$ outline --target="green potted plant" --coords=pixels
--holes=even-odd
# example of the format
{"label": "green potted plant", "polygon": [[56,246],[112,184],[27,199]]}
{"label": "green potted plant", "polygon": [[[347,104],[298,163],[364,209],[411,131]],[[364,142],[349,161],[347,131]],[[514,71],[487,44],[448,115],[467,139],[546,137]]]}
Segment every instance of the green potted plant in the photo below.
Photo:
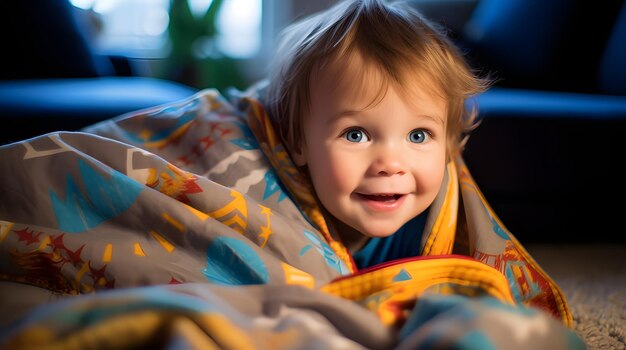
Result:
{"label": "green potted plant", "polygon": [[205,13],[200,16],[195,15],[191,10],[188,0],[171,0],[170,3],[168,32],[170,44],[170,54],[166,62],[166,74],[169,78],[197,88],[215,88],[223,90],[229,87],[244,88],[244,80],[237,66],[237,61],[223,54],[216,44],[216,38],[218,34],[217,21],[224,0],[212,0]]}

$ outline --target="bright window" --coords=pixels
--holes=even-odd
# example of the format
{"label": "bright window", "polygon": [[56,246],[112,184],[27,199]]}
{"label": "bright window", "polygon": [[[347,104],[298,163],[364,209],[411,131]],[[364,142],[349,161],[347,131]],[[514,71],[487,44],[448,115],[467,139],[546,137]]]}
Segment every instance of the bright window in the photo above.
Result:
{"label": "bright window", "polygon": [[[102,52],[121,54],[140,58],[145,57],[163,57],[168,55],[168,41],[167,30],[169,22],[169,0],[70,0],[73,5],[79,8],[92,11],[101,22],[101,26],[98,34],[95,39],[95,47]],[[262,0],[225,0],[218,15],[217,21],[218,35],[215,43],[222,53],[233,58],[249,58],[254,56],[259,52],[261,45],[261,30]],[[190,9],[195,16],[201,17],[213,0],[188,0]]]}

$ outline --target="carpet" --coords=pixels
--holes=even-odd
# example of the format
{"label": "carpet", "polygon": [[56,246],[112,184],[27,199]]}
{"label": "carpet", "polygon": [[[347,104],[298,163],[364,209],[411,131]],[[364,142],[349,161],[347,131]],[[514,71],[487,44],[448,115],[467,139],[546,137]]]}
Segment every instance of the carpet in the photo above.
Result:
{"label": "carpet", "polygon": [[621,350],[626,349],[626,245],[611,244],[564,245],[542,244],[526,244],[526,248],[539,264],[554,280],[561,288],[569,304],[573,317],[573,329],[585,342],[589,349],[614,349]]}

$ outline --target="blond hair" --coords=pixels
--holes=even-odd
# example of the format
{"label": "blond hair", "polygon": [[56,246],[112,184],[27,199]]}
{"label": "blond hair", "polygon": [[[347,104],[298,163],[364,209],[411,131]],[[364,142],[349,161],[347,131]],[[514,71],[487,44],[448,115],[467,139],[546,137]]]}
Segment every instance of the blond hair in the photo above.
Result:
{"label": "blond hair", "polygon": [[411,80],[424,76],[434,83],[435,92],[445,99],[447,115],[446,122],[448,154],[452,154],[461,148],[468,134],[475,126],[476,108],[466,105],[468,98],[485,90],[488,83],[474,74],[458,50],[441,31],[410,6],[402,3],[387,3],[383,0],[344,0],[327,10],[293,24],[283,31],[267,92],[266,103],[269,115],[288,149],[299,145],[304,138],[302,119],[310,107],[310,82],[317,69],[330,62],[343,59],[357,51],[366,59],[367,65],[381,71],[384,80],[379,95],[384,94],[390,82],[407,89]]}

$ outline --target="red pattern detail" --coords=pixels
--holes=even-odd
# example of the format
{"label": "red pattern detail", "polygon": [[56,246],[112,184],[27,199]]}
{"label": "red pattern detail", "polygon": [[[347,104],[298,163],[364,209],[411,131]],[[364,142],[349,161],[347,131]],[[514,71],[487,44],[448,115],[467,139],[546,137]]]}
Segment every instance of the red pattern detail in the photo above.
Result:
{"label": "red pattern detail", "polygon": [[158,175],[154,181],[147,183],[147,186],[155,189],[181,202],[188,204],[190,201],[186,194],[198,193],[203,192],[202,188],[196,183],[198,177],[192,174],[184,171],[174,166],[168,165],[169,172],[165,171]]}
{"label": "red pattern detail", "polygon": [[226,129],[222,128],[222,124],[220,123],[210,123],[211,129],[211,133],[214,133],[215,131],[219,131],[220,135],[219,134],[220,138],[232,132],[234,130],[230,129]]}
{"label": "red pattern detail", "polygon": [[233,132],[233,130],[231,129],[224,128],[222,122],[212,122],[208,123],[210,128],[209,135],[202,137],[198,139],[198,143],[194,145],[191,149],[188,154],[183,155],[176,159],[181,166],[187,166],[193,164],[195,161],[203,156],[205,152],[215,144],[217,140],[223,139],[224,136]]}
{"label": "red pattern detail", "polygon": [[67,256],[67,262],[68,262],[75,266],[80,265],[78,264],[82,265],[84,262],[81,257],[81,254],[84,247],[84,244],[81,246],[75,251],[74,252],[66,248],[65,249]]}
{"label": "red pattern detail", "polygon": [[[383,311],[383,310],[393,315],[393,326],[399,329],[399,328],[403,326],[409,317],[415,306],[417,299],[415,295],[413,295],[400,300],[384,300],[380,301],[379,312]],[[404,287],[400,287],[393,291],[398,294],[404,293],[405,289]]]}
{"label": "red pattern detail", "polygon": [[205,149],[200,146],[201,145],[194,145],[191,150],[191,152],[196,158],[200,158],[203,154]]}
{"label": "red pattern detail", "polygon": [[94,281],[98,281],[101,278],[105,278],[105,273],[107,265],[105,263],[100,269],[96,269],[91,266],[91,261],[89,261],[88,264],[89,268],[89,272],[91,275]]}
{"label": "red pattern detail", "polygon": [[191,164],[192,162],[192,161],[189,156],[190,155],[185,155],[178,158],[177,157],[177,161],[178,165],[183,166],[187,166]]}
{"label": "red pattern detail", "polygon": [[489,254],[476,250],[474,256],[477,260],[495,268],[496,269],[501,272],[504,272],[505,264],[504,266],[505,260],[504,262],[503,254]]}
{"label": "red pattern detail", "polygon": [[197,193],[202,192],[202,189],[197,185],[196,180],[198,178],[195,177],[187,179],[184,180],[179,193],[178,194],[175,198],[180,201],[187,204],[190,202],[189,197],[188,199],[187,194]]}
{"label": "red pattern detail", "polygon": [[64,244],[63,240],[64,234],[60,234],[60,235],[55,237],[51,237],[51,246],[53,250],[67,250],[67,249]]}
{"label": "red pattern detail", "polygon": [[[561,319],[561,314],[557,305],[556,296],[552,290],[549,282],[543,274],[539,271],[521,255],[516,246],[510,241],[508,241],[504,253],[505,266],[507,262],[517,262],[522,264],[518,267],[523,271],[522,275],[518,277],[517,282],[524,299],[524,304],[542,309],[554,315],[557,319]],[[538,291],[532,289],[532,285],[536,285]]]}
{"label": "red pattern detail", "polygon": [[105,283],[105,288],[108,289],[114,289],[115,287],[115,279],[111,279],[113,280],[108,280],[106,284]]}
{"label": "red pattern detail", "polygon": [[168,283],[168,284],[173,285],[178,284],[182,284],[182,282],[178,280],[173,277],[171,277],[171,279]]}
{"label": "red pattern detail", "polygon": [[204,150],[206,150],[212,146],[215,142],[211,136],[207,136],[200,138],[200,140],[199,141],[202,146]]}
{"label": "red pattern detail", "polygon": [[38,243],[40,242],[39,237],[41,234],[41,232],[37,232],[35,236],[35,231],[29,231],[28,228],[24,228],[23,230],[12,231],[17,234],[19,243],[20,242],[26,242],[27,246],[32,244],[34,243]]}
{"label": "red pattern detail", "polygon": [[[92,268],[90,261],[85,262],[81,257],[85,244],[74,250],[69,249],[64,243],[65,233],[50,236],[50,242],[44,249],[21,252],[15,247],[11,253],[11,259],[15,265],[25,272],[20,275],[12,276],[15,280],[32,284],[55,291],[74,294],[83,290],[72,276],[68,276],[62,271],[62,267],[68,263],[80,270],[85,263],[89,264],[89,272],[85,275],[92,278],[93,287],[115,288],[115,279],[109,280],[105,277],[106,265],[99,269]],[[24,242],[24,247],[32,244],[41,242],[40,237],[44,232],[35,232],[27,227],[21,230],[12,230],[18,236],[18,242]]]}

